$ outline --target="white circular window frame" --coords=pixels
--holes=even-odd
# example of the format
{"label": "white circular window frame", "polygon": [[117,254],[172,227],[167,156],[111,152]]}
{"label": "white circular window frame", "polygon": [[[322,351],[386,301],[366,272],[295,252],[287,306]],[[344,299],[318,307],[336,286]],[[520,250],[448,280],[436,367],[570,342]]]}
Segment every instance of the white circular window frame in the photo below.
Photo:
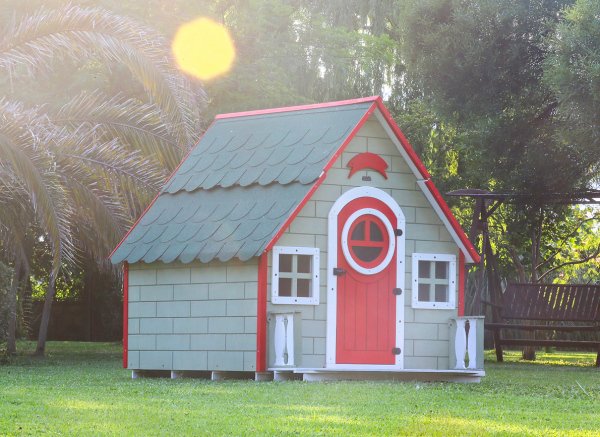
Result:
{"label": "white circular window frame", "polygon": [[[369,275],[377,274],[387,267],[393,257],[396,245],[395,232],[389,220],[381,211],[371,208],[364,208],[354,212],[347,220],[343,228],[342,232],[341,247],[346,260],[351,267],[356,271],[362,274]],[[350,229],[354,222],[364,215],[372,215],[380,219],[384,225],[388,234],[389,240],[389,245],[387,254],[380,264],[371,268],[367,268],[360,265],[355,261],[351,254],[350,249],[348,244],[349,240],[348,236]]]}

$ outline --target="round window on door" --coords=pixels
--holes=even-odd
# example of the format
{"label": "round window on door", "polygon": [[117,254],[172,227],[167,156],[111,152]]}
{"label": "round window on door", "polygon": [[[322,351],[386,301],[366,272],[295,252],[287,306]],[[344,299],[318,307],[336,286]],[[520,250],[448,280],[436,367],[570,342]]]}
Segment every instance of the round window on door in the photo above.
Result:
{"label": "round window on door", "polygon": [[393,256],[395,248],[395,236],[393,228],[388,218],[381,211],[370,208],[363,208],[350,215],[343,228],[341,237],[342,241],[341,247],[348,264],[359,273],[371,275],[381,272],[389,263]]}

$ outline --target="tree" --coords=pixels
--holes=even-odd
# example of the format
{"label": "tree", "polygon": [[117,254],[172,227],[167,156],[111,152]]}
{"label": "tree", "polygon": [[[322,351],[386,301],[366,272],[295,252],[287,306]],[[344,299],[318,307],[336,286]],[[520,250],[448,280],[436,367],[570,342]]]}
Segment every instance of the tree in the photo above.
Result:
{"label": "tree", "polygon": [[[401,38],[407,69],[407,81],[422,91],[420,98],[435,111],[440,122],[457,128],[463,141],[457,159],[466,186],[497,191],[527,192],[533,194],[533,203],[502,206],[491,220],[492,244],[498,254],[506,275],[529,281],[550,280],[564,263],[558,259],[566,256],[564,247],[552,247],[551,238],[566,238],[573,232],[560,224],[576,222],[577,210],[560,205],[544,206],[543,194],[589,188],[600,156],[599,152],[591,153],[587,143],[580,141],[565,141],[565,125],[557,115],[561,110],[561,102],[550,85],[558,87],[558,74],[549,78],[544,69],[553,57],[553,50],[565,41],[565,25],[559,25],[563,8],[572,2],[556,0],[524,1],[516,0],[428,0],[405,2],[400,20]],[[569,251],[574,261],[593,260],[594,250],[571,247]],[[588,127],[597,124],[597,119],[588,121]]]}
{"label": "tree", "polygon": [[572,148],[582,149],[582,167],[587,169],[591,177],[600,175],[600,110],[600,53],[600,5],[597,1],[587,0],[577,0],[573,6],[565,10],[564,17],[553,36],[549,40],[549,46],[552,51],[545,61],[544,78],[555,94],[558,102],[558,116],[561,123],[560,130],[561,139]]}
{"label": "tree", "polygon": [[[16,80],[49,74],[67,60],[77,69],[86,68],[86,60],[95,60],[110,65],[117,64],[125,67],[143,90],[143,94],[130,97],[120,95],[105,97],[99,90],[78,95],[59,108],[25,108],[22,104],[0,101],[0,171],[3,176],[0,185],[1,199],[11,208],[3,208],[0,217],[3,249],[10,254],[16,270],[26,267],[28,255],[21,238],[33,228],[35,237],[47,239],[52,252],[52,261],[36,352],[43,356],[56,280],[64,263],[75,263],[83,256],[90,256],[107,265],[105,257],[132,221],[141,211],[150,193],[156,191],[167,169],[172,169],[199,134],[199,112],[204,93],[181,76],[171,64],[167,42],[162,37],[135,22],[102,9],[67,5],[56,9],[41,9],[16,19],[0,39],[0,69]],[[14,352],[13,340],[8,352]]]}

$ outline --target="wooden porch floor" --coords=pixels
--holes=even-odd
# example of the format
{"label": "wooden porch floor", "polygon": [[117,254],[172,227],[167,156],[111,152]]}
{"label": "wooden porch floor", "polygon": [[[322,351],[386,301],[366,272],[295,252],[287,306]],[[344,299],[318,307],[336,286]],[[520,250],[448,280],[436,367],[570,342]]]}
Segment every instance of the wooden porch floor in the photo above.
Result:
{"label": "wooden porch floor", "polygon": [[468,383],[478,383],[485,374],[484,370],[437,370],[433,369],[429,370],[414,369],[390,371],[391,370],[363,370],[345,369],[300,368],[296,369],[269,369],[273,371],[273,379],[277,381],[296,380],[301,380],[310,382],[327,381],[357,380],[374,381],[418,381],[431,382],[438,381]]}

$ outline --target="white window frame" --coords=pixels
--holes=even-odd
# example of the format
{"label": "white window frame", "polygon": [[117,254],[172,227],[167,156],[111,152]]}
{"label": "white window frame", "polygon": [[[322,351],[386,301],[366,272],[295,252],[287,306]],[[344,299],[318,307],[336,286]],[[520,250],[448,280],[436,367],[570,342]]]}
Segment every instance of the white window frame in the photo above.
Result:
{"label": "white window frame", "polygon": [[[271,304],[315,305],[319,304],[320,285],[319,276],[320,257],[318,248],[306,247],[274,246],[272,250],[272,273],[271,288],[272,292],[271,299]],[[279,254],[300,255],[307,255],[312,256],[311,275],[311,283],[312,297],[284,296],[279,296]]]}
{"label": "white window frame", "polygon": [[[448,254],[416,253],[412,253],[412,307],[424,309],[456,309],[456,256]],[[448,262],[448,302],[423,301],[419,301],[418,297],[419,277],[419,261]]]}
{"label": "white window frame", "polygon": [[[349,265],[357,272],[367,275],[372,275],[380,272],[386,268],[390,262],[395,252],[396,238],[394,230],[388,218],[378,210],[371,208],[363,208],[356,211],[347,219],[342,231],[341,240],[341,245],[344,256]],[[386,255],[379,265],[371,268],[367,268],[360,265],[355,261],[350,252],[349,243],[349,231],[353,223],[364,215],[372,215],[380,219],[384,226],[388,235],[388,247]]]}

